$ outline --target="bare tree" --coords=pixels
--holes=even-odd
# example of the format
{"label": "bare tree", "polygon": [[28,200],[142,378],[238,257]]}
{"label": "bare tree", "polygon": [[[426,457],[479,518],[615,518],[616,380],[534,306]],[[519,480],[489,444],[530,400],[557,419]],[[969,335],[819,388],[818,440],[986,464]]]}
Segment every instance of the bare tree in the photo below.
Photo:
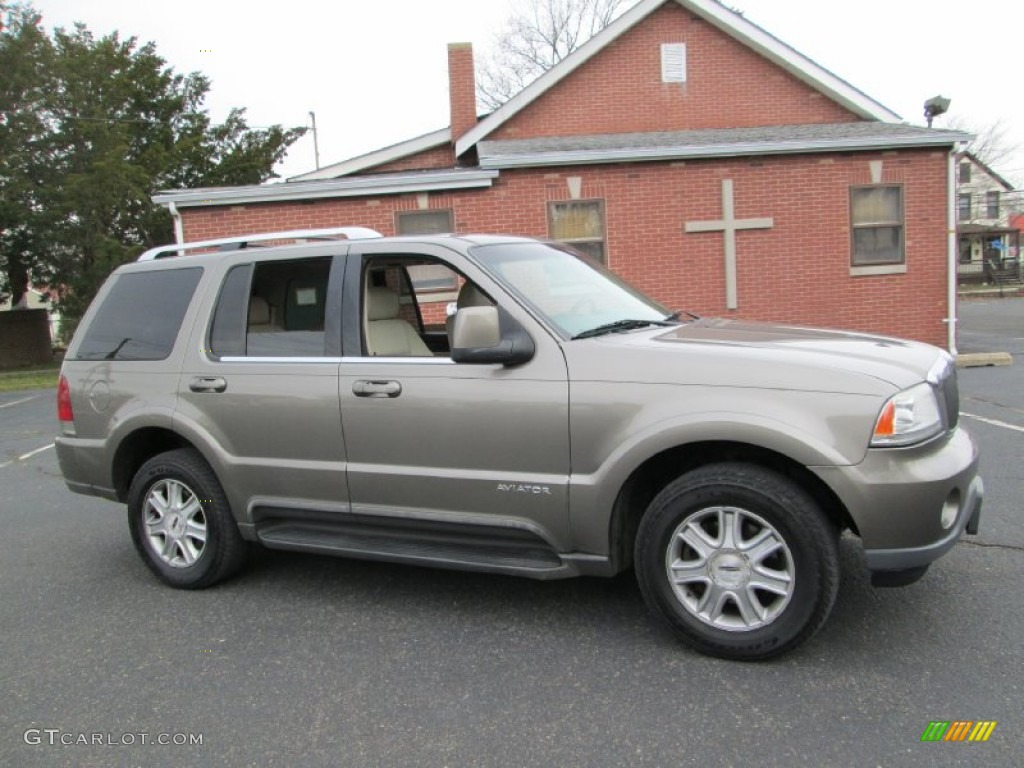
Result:
{"label": "bare tree", "polygon": [[957,116],[949,120],[946,127],[974,134],[975,137],[966,148],[985,165],[1000,173],[1000,166],[1013,166],[1024,147],[1010,135],[1010,128],[1004,119],[1000,118],[994,122],[985,124],[976,124],[964,118]]}
{"label": "bare tree", "polygon": [[516,0],[506,26],[496,37],[491,56],[477,60],[478,77],[477,96],[480,107],[486,111],[496,109],[607,26],[623,11],[634,4],[637,0]]}

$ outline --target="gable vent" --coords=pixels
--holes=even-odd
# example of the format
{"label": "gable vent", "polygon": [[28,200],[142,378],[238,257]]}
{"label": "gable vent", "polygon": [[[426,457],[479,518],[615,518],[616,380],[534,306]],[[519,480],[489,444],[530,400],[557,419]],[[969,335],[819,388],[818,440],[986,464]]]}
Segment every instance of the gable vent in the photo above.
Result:
{"label": "gable vent", "polygon": [[686,43],[663,43],[661,49],[662,83],[686,83]]}

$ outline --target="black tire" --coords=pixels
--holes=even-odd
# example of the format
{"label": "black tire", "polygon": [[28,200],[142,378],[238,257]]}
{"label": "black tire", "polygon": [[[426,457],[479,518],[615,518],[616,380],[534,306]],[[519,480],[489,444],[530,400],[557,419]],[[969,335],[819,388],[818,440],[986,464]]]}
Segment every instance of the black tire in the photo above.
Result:
{"label": "black tire", "polygon": [[681,639],[699,652],[718,657],[742,660],[762,660],[786,653],[811,637],[827,620],[839,586],[838,532],[808,493],[783,475],[761,467],[737,462],[705,466],[683,475],[663,489],[650,504],[641,521],[635,544],[635,567],[639,585],[649,608]]}
{"label": "black tire", "polygon": [[224,580],[240,568],[244,560],[246,548],[224,492],[212,469],[198,453],[191,449],[179,449],[158,455],[145,462],[134,477],[128,495],[128,521],[134,545],[146,564],[160,580],[173,587],[184,589],[206,588]]}

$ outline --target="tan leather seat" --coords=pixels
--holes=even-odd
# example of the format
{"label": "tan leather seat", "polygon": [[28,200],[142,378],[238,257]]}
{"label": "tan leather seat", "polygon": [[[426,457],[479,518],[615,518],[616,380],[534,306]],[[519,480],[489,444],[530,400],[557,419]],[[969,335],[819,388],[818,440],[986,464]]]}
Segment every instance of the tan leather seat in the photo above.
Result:
{"label": "tan leather seat", "polygon": [[[460,289],[456,303],[456,310],[470,307],[493,306],[493,302],[484,295],[475,284],[469,282],[465,282]],[[446,319],[446,329],[450,345],[453,339],[454,319],[454,314]]]}
{"label": "tan leather seat", "polygon": [[383,287],[369,287],[366,294],[366,342],[368,354],[372,356],[433,356],[429,349],[411,325],[399,317],[400,303],[398,294],[389,288]]}
{"label": "tan leather seat", "polygon": [[252,296],[249,301],[248,324],[248,333],[262,333],[271,332],[279,329],[273,325],[270,306],[266,299],[260,296]]}

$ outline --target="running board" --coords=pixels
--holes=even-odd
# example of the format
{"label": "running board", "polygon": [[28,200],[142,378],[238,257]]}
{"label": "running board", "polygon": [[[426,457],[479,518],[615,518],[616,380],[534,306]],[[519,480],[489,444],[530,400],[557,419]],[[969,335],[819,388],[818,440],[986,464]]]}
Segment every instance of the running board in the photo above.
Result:
{"label": "running board", "polygon": [[288,518],[279,517],[269,510],[263,510],[256,524],[257,539],[267,548],[333,555],[362,559],[455,569],[513,574],[542,579],[562,578],[577,575],[576,567],[567,563],[546,543],[529,532],[516,529],[490,529],[479,526],[466,527],[452,524],[377,518],[346,515],[344,520],[325,521],[322,515],[293,517],[295,510],[287,510]]}

